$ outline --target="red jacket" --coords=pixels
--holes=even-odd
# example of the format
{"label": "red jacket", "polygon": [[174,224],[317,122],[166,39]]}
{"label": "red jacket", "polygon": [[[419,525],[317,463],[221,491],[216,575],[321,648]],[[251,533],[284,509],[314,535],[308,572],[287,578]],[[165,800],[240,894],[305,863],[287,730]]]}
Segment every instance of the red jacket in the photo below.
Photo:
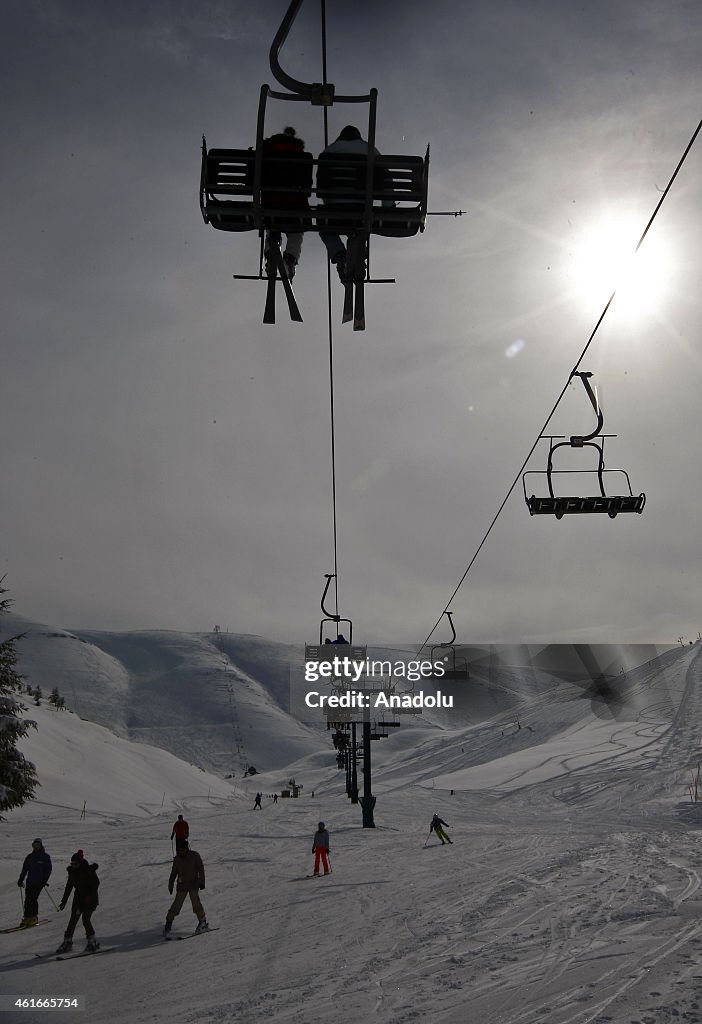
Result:
{"label": "red jacket", "polygon": [[178,819],[173,826],[172,834],[171,838],[175,837],[181,839],[188,838],[189,832],[189,826],[186,820]]}

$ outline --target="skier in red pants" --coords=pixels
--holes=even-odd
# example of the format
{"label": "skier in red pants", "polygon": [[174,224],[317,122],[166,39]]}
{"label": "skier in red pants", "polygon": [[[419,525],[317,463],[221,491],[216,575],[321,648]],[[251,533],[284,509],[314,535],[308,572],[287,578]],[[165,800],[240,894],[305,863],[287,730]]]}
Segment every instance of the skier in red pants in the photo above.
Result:
{"label": "skier in red pants", "polygon": [[317,831],[314,837],[312,851],[315,855],[314,872],[315,877],[319,875],[320,859],[324,870],[324,876],[331,872],[328,859],[329,847],[329,834],[325,827],[325,822],[319,822]]}

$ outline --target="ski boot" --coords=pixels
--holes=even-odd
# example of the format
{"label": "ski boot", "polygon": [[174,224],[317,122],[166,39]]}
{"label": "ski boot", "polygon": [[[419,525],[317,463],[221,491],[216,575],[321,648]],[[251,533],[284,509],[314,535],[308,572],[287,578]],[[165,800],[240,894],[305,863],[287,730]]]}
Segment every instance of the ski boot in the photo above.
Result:
{"label": "ski boot", "polygon": [[89,953],[93,953],[97,952],[100,948],[99,942],[96,939],[95,935],[94,935],[88,939],[85,947],[84,952]]}
{"label": "ski boot", "polygon": [[28,928],[36,926],[38,922],[38,916],[30,916],[24,918],[20,926],[23,928]]}
{"label": "ski boot", "polygon": [[346,252],[342,252],[335,257],[332,262],[336,267],[340,281],[343,284],[348,283],[350,279],[347,267],[347,263]]}
{"label": "ski boot", "polygon": [[198,924],[196,928],[195,933],[200,933],[208,930],[209,927],[206,918],[202,918],[204,919],[199,920]]}
{"label": "ski boot", "polygon": [[172,921],[168,920],[165,921],[163,932],[164,936],[168,936],[171,930],[172,926]]}
{"label": "ski boot", "polygon": [[71,951],[73,944],[71,939],[64,939],[60,946],[55,950],[56,954],[61,954],[66,953]]}
{"label": "ski boot", "polygon": [[295,275],[297,260],[288,252],[283,253],[283,260],[288,278],[291,282]]}

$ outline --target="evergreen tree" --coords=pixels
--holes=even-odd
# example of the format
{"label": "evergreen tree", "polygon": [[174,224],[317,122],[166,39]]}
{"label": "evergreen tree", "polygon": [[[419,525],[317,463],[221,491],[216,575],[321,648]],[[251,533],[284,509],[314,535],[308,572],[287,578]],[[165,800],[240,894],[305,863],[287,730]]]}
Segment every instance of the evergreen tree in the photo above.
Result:
{"label": "evergreen tree", "polygon": [[[16,669],[17,659],[15,643],[19,637],[12,637],[0,643],[0,812],[20,806],[33,797],[35,788],[38,784],[35,767],[16,748],[17,741],[26,735],[31,727],[36,728],[36,723],[20,718],[25,709],[16,696],[22,689],[21,678]],[[4,577],[0,582],[0,615],[9,611],[10,600],[2,597],[7,591],[2,585]]]}
{"label": "evergreen tree", "polygon": [[65,709],[65,699],[60,694],[58,687],[54,687],[51,692],[48,699],[49,703],[53,704],[57,710]]}

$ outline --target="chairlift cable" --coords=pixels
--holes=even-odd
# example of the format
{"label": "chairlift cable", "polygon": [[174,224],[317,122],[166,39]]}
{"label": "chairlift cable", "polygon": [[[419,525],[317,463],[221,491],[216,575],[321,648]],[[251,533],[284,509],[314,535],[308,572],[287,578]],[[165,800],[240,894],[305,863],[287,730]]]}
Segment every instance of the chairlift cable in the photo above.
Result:
{"label": "chairlift cable", "polygon": [[[514,479],[447,603],[417,653],[420,654],[428,644],[431,638],[464,582],[473,566],[513,492],[565,394],[573,377],[578,373],[579,368],[615,298],[616,288],[607,301],[574,367]],[[634,250],[634,255],[639,251],[671,188],[702,128],[702,118],[691,137],[680,159],[648,221]]]}
{"label": "chairlift cable", "polygon": [[331,265],[327,259],[328,336],[329,346],[329,378],[330,400],[330,432],[331,454],[332,488],[333,549],[334,553],[334,573],[335,615],[339,615],[338,598],[338,527],[336,481],[335,426],[335,403],[333,353],[333,331],[331,285]]}
{"label": "chairlift cable", "polygon": [[[330,432],[332,483],[332,499],[334,583],[335,616],[339,616],[338,585],[338,529],[336,483],[335,426],[333,343],[334,338],[333,327],[331,276],[331,267],[330,262],[327,258],[327,293],[330,405]],[[327,86],[327,47],[326,24],[326,0],[321,0],[321,30],[322,74],[323,86]],[[326,104],[323,108],[324,140],[325,149],[328,144],[328,109]]]}

